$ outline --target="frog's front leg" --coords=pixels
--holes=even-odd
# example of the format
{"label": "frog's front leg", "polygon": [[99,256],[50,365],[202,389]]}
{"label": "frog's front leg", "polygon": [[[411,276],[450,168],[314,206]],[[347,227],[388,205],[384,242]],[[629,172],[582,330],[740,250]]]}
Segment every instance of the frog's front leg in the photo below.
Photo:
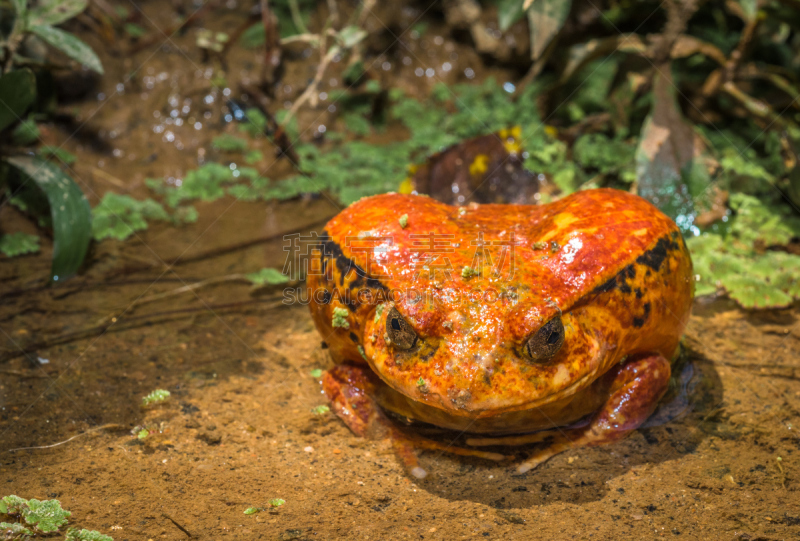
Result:
{"label": "frog's front leg", "polygon": [[376,386],[381,384],[377,377],[369,368],[343,364],[330,369],[323,375],[322,386],[331,403],[331,407],[336,414],[357,436],[373,438],[390,437],[394,449],[407,471],[413,476],[422,480],[428,473],[418,464],[415,449],[436,450],[453,454],[483,458],[497,461],[504,459],[504,455],[496,453],[455,447],[429,440],[408,436],[402,432],[385,416],[372,398]]}
{"label": "frog's front leg", "polygon": [[466,440],[468,445],[515,445],[548,441],[548,446],[535,453],[517,467],[519,473],[527,472],[560,452],[573,448],[594,446],[618,441],[640,426],[653,412],[658,402],[668,388],[671,371],[669,361],[660,355],[654,354],[630,360],[605,374],[597,383],[598,389],[608,394],[608,399],[603,406],[586,425],[577,428],[555,429],[522,436],[503,438],[478,438]]}

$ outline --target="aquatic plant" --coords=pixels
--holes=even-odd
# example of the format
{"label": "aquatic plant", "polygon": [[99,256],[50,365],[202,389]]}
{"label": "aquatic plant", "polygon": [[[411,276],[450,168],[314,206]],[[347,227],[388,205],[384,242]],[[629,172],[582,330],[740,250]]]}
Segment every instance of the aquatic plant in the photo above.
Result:
{"label": "aquatic plant", "polygon": [[15,256],[38,252],[40,248],[39,243],[39,236],[18,232],[4,235],[0,237],[0,252],[9,257],[15,257]]}
{"label": "aquatic plant", "polygon": [[270,268],[263,268],[256,272],[247,274],[246,277],[256,286],[261,287],[267,285],[279,285],[289,282],[289,278],[276,269]]}
{"label": "aquatic plant", "polygon": [[277,508],[285,504],[285,500],[278,498],[270,499],[264,507],[257,507],[253,506],[246,509],[244,512],[245,515],[252,515],[268,509],[272,509]]}
{"label": "aquatic plant", "polygon": [[[42,501],[35,499],[28,500],[14,495],[9,495],[0,499],[0,514],[8,516],[18,520],[24,520],[28,527],[24,526],[19,522],[0,522],[0,535],[3,539],[22,540],[37,539],[50,536],[67,524],[71,513],[63,509],[58,500],[46,500]],[[70,527],[66,533],[65,541],[114,541],[111,537],[92,531],[83,529],[79,531]]]}
{"label": "aquatic plant", "polygon": [[800,237],[800,218],[793,216],[787,208],[763,203],[754,197],[743,194],[733,194],[731,198],[731,207],[735,212],[726,231],[719,233],[708,232],[686,240],[692,254],[697,282],[696,295],[705,295],[721,291],[726,293],[744,308],[764,308],[785,307],[800,298],[800,256],[781,251],[792,238]]}
{"label": "aquatic plant", "polygon": [[164,401],[172,394],[168,391],[163,389],[156,389],[150,393],[142,399],[142,405],[145,406]]}

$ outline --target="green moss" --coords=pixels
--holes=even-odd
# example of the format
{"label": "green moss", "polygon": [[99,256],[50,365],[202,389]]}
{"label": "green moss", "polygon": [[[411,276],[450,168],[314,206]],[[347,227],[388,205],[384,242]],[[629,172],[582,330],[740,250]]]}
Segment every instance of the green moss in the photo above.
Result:
{"label": "green moss", "polygon": [[8,257],[14,257],[27,254],[40,252],[39,236],[18,232],[16,233],[3,234],[0,238],[0,252]]}
{"label": "green moss", "polygon": [[788,207],[768,204],[746,194],[732,194],[730,203],[736,214],[731,218],[729,228],[723,233],[706,233],[700,236],[687,239],[686,243],[692,254],[698,296],[723,291],[743,307],[752,309],[784,307],[800,298],[800,256],[765,247],[779,248],[789,243],[793,237],[800,237],[800,219],[793,215]]}
{"label": "green moss", "polygon": [[338,328],[349,329],[350,325],[348,321],[349,311],[345,308],[341,308],[337,307],[333,309],[332,324],[332,328]]}
{"label": "green moss", "polygon": [[212,145],[215,149],[226,152],[234,152],[241,153],[247,150],[248,144],[246,140],[229,134],[223,134],[212,139]]}
{"label": "green moss", "polygon": [[146,396],[142,398],[142,405],[147,406],[156,403],[164,401],[172,394],[168,391],[163,389],[156,389],[150,393]]}
{"label": "green moss", "polygon": [[247,277],[255,286],[276,285],[284,284],[289,282],[289,278],[276,269],[270,268],[263,268],[257,272],[251,273],[246,275]]}
{"label": "green moss", "polygon": [[316,415],[317,416],[321,416],[326,414],[330,412],[330,410],[329,406],[325,405],[320,405],[315,407],[311,410],[312,414]]}
{"label": "green moss", "polygon": [[137,231],[147,229],[149,220],[156,220],[167,221],[170,217],[161,205],[152,199],[147,199],[143,201],[137,200],[129,196],[108,192],[104,196],[99,205],[92,209],[92,229],[93,237],[97,240],[112,238],[118,240],[125,240]]}

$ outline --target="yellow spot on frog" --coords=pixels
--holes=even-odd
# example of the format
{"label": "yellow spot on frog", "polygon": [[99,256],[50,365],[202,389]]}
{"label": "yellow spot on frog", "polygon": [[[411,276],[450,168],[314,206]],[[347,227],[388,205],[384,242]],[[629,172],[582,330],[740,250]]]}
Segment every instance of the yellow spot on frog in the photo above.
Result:
{"label": "yellow spot on frog", "polygon": [[484,174],[488,169],[489,160],[489,156],[485,154],[478,154],[472,163],[469,167],[469,172],[471,176],[478,176]]}
{"label": "yellow spot on frog", "polygon": [[556,227],[560,229],[565,229],[578,220],[573,214],[567,212],[556,215],[553,221]]}

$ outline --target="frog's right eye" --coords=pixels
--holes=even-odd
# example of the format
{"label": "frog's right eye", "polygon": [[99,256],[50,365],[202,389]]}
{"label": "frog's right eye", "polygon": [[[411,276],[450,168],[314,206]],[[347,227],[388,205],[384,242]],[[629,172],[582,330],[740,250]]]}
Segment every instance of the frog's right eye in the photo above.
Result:
{"label": "frog's right eye", "polygon": [[396,308],[392,307],[389,311],[385,322],[386,331],[393,345],[400,349],[405,350],[411,349],[415,344],[417,340],[417,335],[409,323],[404,319]]}

